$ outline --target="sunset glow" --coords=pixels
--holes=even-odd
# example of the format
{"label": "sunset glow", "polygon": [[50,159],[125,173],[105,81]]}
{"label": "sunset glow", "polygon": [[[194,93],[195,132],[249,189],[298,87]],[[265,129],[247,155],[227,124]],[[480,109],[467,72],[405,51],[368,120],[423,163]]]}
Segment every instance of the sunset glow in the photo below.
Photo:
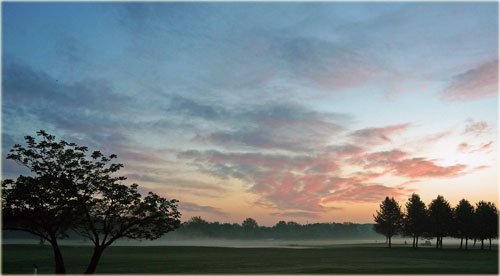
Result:
{"label": "sunset glow", "polygon": [[137,183],[143,193],[153,191],[165,197],[178,199],[183,222],[195,215],[210,221],[239,222],[251,216],[261,225],[273,225],[280,220],[300,222],[347,222],[372,223],[375,211],[386,196],[393,196],[402,204],[415,192],[427,203],[441,194],[454,206],[464,197],[473,203],[483,200],[498,203],[498,3],[173,3],[3,3],[2,178],[13,178],[28,172],[5,156],[15,143],[23,143],[23,137],[42,129],[63,139],[109,154],[116,153],[128,184]]}

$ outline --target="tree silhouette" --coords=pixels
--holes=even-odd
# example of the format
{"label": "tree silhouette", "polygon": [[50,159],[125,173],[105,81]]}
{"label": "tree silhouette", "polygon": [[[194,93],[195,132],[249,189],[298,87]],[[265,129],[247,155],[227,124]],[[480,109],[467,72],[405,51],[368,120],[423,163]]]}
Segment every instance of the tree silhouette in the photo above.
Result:
{"label": "tree silhouette", "polygon": [[73,210],[73,202],[66,196],[68,193],[68,185],[65,180],[55,178],[48,176],[42,176],[30,177],[20,176],[15,180],[7,179],[2,182],[2,230],[18,230],[31,233],[37,236],[42,240],[47,240],[52,247],[55,261],[55,274],[62,274],[66,273],[63,257],[59,247],[58,240],[67,237],[67,231],[72,227],[73,223],[78,217]]}
{"label": "tree silhouette", "polygon": [[454,209],[453,216],[455,222],[454,224],[456,227],[456,236],[461,239],[460,248],[464,247],[463,246],[463,240],[465,237],[465,249],[469,248],[468,247],[468,241],[472,236],[474,225],[474,207],[466,199],[462,199]]}
{"label": "tree silhouette", "polygon": [[484,239],[489,239],[489,247],[491,250],[491,239],[498,236],[498,212],[496,206],[490,202],[481,201],[477,203],[475,215],[476,219],[477,237],[481,242],[481,249],[485,248],[484,247]]}
{"label": "tree silhouette", "polygon": [[392,198],[386,197],[384,201],[380,205],[380,209],[374,217],[375,223],[374,228],[377,233],[383,234],[387,238],[389,243],[389,247],[391,247],[391,238],[401,230],[402,222],[402,215],[400,207],[398,203]]}
{"label": "tree silhouette", "polygon": [[258,233],[255,232],[258,231],[259,227],[257,223],[254,219],[250,218],[246,218],[242,223],[242,227],[245,234],[245,238],[251,238],[249,237],[254,236]]}
{"label": "tree silhouette", "polygon": [[418,239],[421,234],[425,231],[427,220],[427,212],[425,204],[420,198],[418,194],[413,194],[408,200],[406,204],[406,213],[403,220],[403,229],[406,234],[412,236],[413,240],[412,247],[418,247]]}
{"label": "tree silhouette", "polygon": [[245,229],[254,229],[258,228],[258,224],[257,223],[254,219],[250,218],[246,218],[242,223],[242,227]]}
{"label": "tree silhouette", "polygon": [[94,244],[94,251],[85,273],[90,274],[94,273],[103,251],[118,239],[124,237],[132,239],[147,239],[151,240],[159,238],[164,234],[174,230],[180,226],[180,214],[177,210],[177,200],[168,200],[151,192],[143,198],[137,191],[137,185],[128,186],[111,182],[99,185],[98,189],[94,190],[90,199],[81,203],[81,210],[85,215],[83,220],[79,223],[78,228],[81,235],[90,239]]}
{"label": "tree silhouette", "polygon": [[94,252],[85,273],[94,273],[99,260],[104,250],[116,240],[123,237],[135,239],[154,239],[178,227],[180,223],[180,214],[177,210],[177,200],[168,200],[152,193],[144,197],[137,191],[137,183],[129,186],[120,183],[127,178],[113,175],[124,165],[110,163],[117,155],[105,156],[97,151],[87,157],[87,148],[63,141],[56,141],[54,136],[39,130],[40,142],[30,136],[25,137],[27,147],[16,144],[7,157],[30,169],[34,176],[19,176],[16,181],[8,179],[2,182],[2,200],[3,228],[30,232],[49,242],[53,248],[56,267],[56,273],[65,273],[64,261],[56,240],[65,237],[69,228],[94,242]]}
{"label": "tree silhouette", "polygon": [[452,221],[452,210],[448,202],[444,198],[443,196],[439,195],[436,199],[433,200],[429,206],[429,228],[428,230],[431,235],[436,237],[436,248],[442,248],[442,238],[450,233],[451,229]]}

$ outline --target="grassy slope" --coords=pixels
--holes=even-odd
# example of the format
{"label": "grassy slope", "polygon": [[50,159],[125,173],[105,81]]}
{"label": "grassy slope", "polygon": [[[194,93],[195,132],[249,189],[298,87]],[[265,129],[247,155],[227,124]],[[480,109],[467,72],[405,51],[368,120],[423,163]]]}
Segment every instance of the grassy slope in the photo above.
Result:
{"label": "grassy slope", "polygon": [[[183,273],[195,274],[226,273],[268,273],[272,274],[287,273],[400,273],[431,273],[435,274],[442,273],[454,274],[463,273],[498,273],[498,250],[491,251],[446,249],[421,248],[417,250],[409,248],[385,248],[369,246],[349,246],[303,249],[267,248],[175,247],[111,247],[106,250],[97,269],[97,273],[125,273],[156,274]],[[50,246],[28,245],[2,245],[2,272],[7,274],[16,273],[32,274],[32,264],[37,263],[39,273],[53,273],[52,252]],[[91,247],[73,246],[63,246],[62,250],[69,273],[82,273],[91,253]]]}

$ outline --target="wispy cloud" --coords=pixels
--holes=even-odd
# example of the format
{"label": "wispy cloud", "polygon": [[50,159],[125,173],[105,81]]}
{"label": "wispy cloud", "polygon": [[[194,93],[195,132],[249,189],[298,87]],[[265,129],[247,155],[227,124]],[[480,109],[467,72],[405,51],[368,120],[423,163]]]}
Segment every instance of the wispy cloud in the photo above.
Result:
{"label": "wispy cloud", "polygon": [[390,173],[395,175],[408,177],[411,178],[430,178],[455,177],[464,174],[464,170],[467,166],[463,164],[457,164],[450,166],[441,166],[436,164],[435,160],[431,160],[421,157],[410,157],[408,153],[397,149],[394,150],[381,152],[376,152],[365,155],[361,160],[357,161],[364,165],[364,168],[370,169],[377,168],[383,169],[385,174]]}
{"label": "wispy cloud", "polygon": [[453,101],[459,101],[474,100],[490,96],[497,95],[499,92],[498,81],[498,59],[481,64],[476,68],[467,71],[454,77],[448,87],[443,91],[442,96],[443,99]]}
{"label": "wispy cloud", "polygon": [[214,207],[205,205],[200,205],[195,203],[183,201],[179,202],[179,209],[182,213],[182,211],[187,211],[197,213],[204,213],[213,214],[222,217],[227,217],[228,215],[227,213],[223,211],[219,208]]}
{"label": "wispy cloud", "polygon": [[366,128],[353,131],[348,135],[350,136],[360,143],[366,143],[372,145],[387,143],[391,143],[391,136],[401,133],[405,131],[412,126],[409,122],[404,124],[393,125],[382,127],[370,128]]}
{"label": "wispy cloud", "polygon": [[460,143],[457,147],[457,151],[464,153],[471,153],[482,152],[486,152],[490,151],[494,143],[493,141],[491,141],[477,145],[472,145],[466,142]]}
{"label": "wispy cloud", "polygon": [[272,149],[280,149],[294,151],[310,151],[322,145],[326,145],[330,137],[338,133],[344,129],[343,125],[348,121],[349,116],[345,114],[326,113],[316,112],[299,105],[293,104],[266,104],[268,105],[257,106],[245,111],[236,111],[224,119],[237,126],[234,130],[216,131],[206,135],[199,135],[198,140],[227,147],[239,147],[244,146],[253,148]]}
{"label": "wispy cloud", "polygon": [[487,122],[483,121],[478,121],[468,120],[463,133],[466,134],[471,134],[475,136],[479,136],[484,134],[488,132],[490,129],[490,127]]}

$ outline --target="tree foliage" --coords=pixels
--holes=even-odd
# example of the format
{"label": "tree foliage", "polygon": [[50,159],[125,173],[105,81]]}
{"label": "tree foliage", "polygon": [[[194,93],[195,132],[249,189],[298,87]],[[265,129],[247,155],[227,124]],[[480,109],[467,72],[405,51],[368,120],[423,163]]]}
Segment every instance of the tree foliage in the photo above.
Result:
{"label": "tree foliage", "polygon": [[498,212],[496,206],[490,202],[481,201],[476,205],[475,220],[477,232],[475,230],[476,236],[481,242],[481,249],[485,248],[484,247],[484,240],[488,239],[490,243],[490,250],[491,248],[491,239],[498,237]]}
{"label": "tree foliage", "polygon": [[88,148],[64,141],[56,141],[55,136],[40,130],[37,134],[39,141],[34,137],[25,136],[26,146],[16,144],[7,157],[30,169],[32,176],[20,176],[15,180],[8,179],[2,182],[2,199],[3,229],[11,229],[27,231],[49,241],[53,248],[56,266],[56,273],[65,273],[64,262],[58,246],[57,239],[64,238],[70,228],[94,242],[94,253],[85,273],[93,273],[104,249],[120,238],[143,239],[154,239],[180,226],[180,214],[177,209],[177,200],[168,200],[154,193],[150,193],[144,197],[137,191],[137,184],[128,186],[121,183],[127,178],[115,175],[124,165],[112,162],[117,156],[113,154],[108,157],[96,150],[88,156]]}
{"label": "tree foliage", "polygon": [[431,202],[429,206],[429,226],[428,230],[430,234],[436,237],[436,248],[442,248],[442,238],[446,236],[451,233],[452,229],[453,218],[452,213],[452,209],[449,203],[445,200],[443,196],[438,195],[438,197]]}
{"label": "tree foliage", "polygon": [[463,245],[463,239],[465,238],[466,243],[465,248],[466,250],[468,246],[468,239],[472,237],[473,231],[475,226],[474,223],[474,207],[466,199],[462,199],[454,209],[453,211],[453,215],[455,230],[455,236],[461,239],[460,249]]}
{"label": "tree foliage", "polygon": [[391,247],[391,240],[392,236],[393,236],[401,231],[402,223],[403,216],[399,204],[392,198],[386,197],[384,201],[380,205],[380,209],[374,217],[375,223],[374,228],[377,233],[383,234],[387,238],[389,243],[389,247]]}
{"label": "tree foliage", "polygon": [[418,247],[418,238],[425,232],[427,224],[427,210],[424,202],[420,198],[420,196],[416,194],[412,194],[412,196],[408,200],[406,204],[406,213],[403,220],[403,229],[405,234],[413,237],[413,242],[412,247]]}

